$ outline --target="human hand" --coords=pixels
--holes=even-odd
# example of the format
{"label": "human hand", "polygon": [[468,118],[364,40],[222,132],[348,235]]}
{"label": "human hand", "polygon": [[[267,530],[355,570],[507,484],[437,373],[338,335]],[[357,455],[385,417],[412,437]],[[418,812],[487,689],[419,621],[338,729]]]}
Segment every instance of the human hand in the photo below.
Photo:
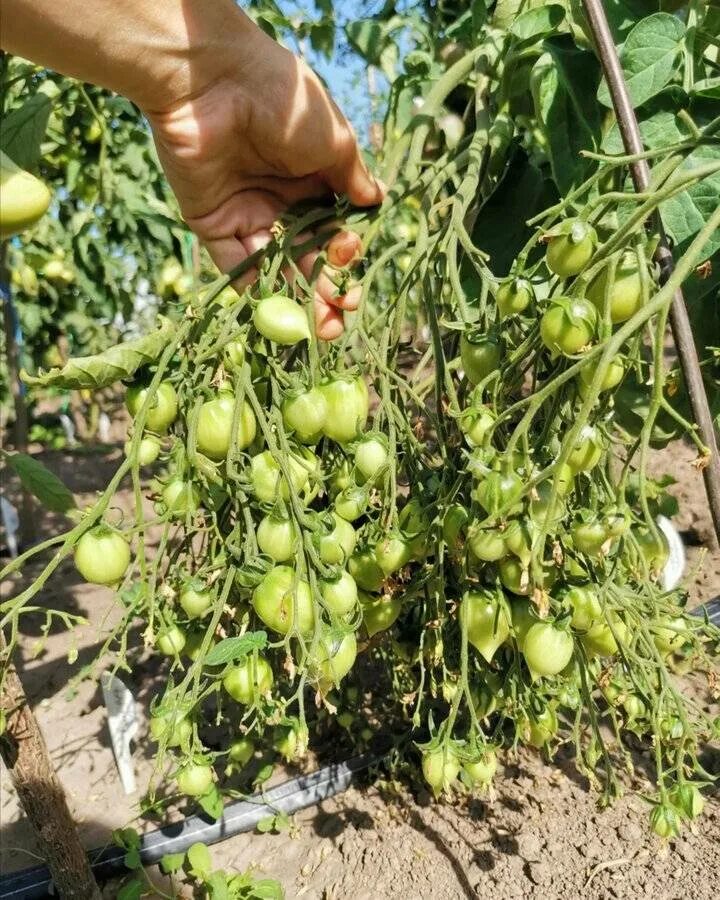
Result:
{"label": "human hand", "polygon": [[[383,189],[366,170],[351,128],[312,71],[304,63],[253,26],[251,41],[246,37],[235,53],[202,68],[201,82],[189,96],[173,99],[163,108],[146,110],[156,141],[159,156],[187,224],[194,230],[222,272],[229,271],[272,239],[270,229],[282,211],[295,202],[332,193],[345,194],[353,205],[368,206],[382,201]],[[343,311],[357,308],[360,292],[354,289],[341,296],[330,278],[322,272],[315,283],[317,336],[325,340],[335,340],[343,331]],[[341,265],[361,253],[360,238],[345,231],[341,240],[335,243],[335,262]],[[301,257],[297,263],[304,276],[308,278],[319,254],[312,252]]]}

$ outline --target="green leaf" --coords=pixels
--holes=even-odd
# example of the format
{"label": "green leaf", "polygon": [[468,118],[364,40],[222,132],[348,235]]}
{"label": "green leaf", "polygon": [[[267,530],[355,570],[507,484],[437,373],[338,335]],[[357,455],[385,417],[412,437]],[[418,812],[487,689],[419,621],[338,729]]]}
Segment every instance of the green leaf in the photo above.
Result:
{"label": "green leaf", "polygon": [[223,872],[219,871],[211,874],[206,882],[206,886],[209,890],[210,900],[229,900],[232,896],[228,886],[227,875]]}
{"label": "green leaf", "polygon": [[[630,32],[620,54],[620,59],[632,103],[637,108],[657,94],[668,84],[674,74],[685,31],[684,25],[677,17],[664,13],[656,13],[640,21]],[[606,81],[602,81],[597,93],[598,100],[607,107],[613,107]]]}
{"label": "green leaf", "polygon": [[[684,92],[674,88],[669,88],[655,97],[645,105],[638,115],[638,122],[643,144],[647,149],[657,149],[686,139],[689,135],[687,128],[677,116],[677,111],[685,105],[686,99]],[[621,154],[625,153],[619,126],[615,122],[604,137],[602,146],[604,151],[610,154]]]}
{"label": "green leaf", "polygon": [[201,807],[211,819],[216,820],[222,816],[224,807],[222,797],[216,786],[213,785],[209,792],[198,799],[198,802]]}
{"label": "green leaf", "polygon": [[259,879],[253,883],[251,897],[255,900],[284,900],[285,895],[281,885],[276,879]]}
{"label": "green leaf", "polygon": [[580,156],[581,150],[596,148],[600,143],[601,119],[595,96],[600,76],[599,66],[594,54],[578,49],[568,36],[545,40],[546,52],[534,66],[531,81],[536,110],[546,138],[554,178],[562,195],[583,181],[596,165]]}
{"label": "green leaf", "polygon": [[126,868],[134,870],[142,868],[142,864],[138,848],[133,847],[126,852],[123,862]]}
{"label": "green leaf", "polygon": [[187,860],[194,874],[198,875],[203,878],[209,875],[212,870],[212,860],[207,846],[203,843],[198,842],[190,846],[187,852]]}
{"label": "green leaf", "polygon": [[692,95],[696,96],[700,96],[712,99],[720,100],[720,77],[714,77],[696,81],[690,90]]}
{"label": "green leaf", "polygon": [[511,34],[522,42],[539,39],[537,38],[554,33],[565,19],[565,8],[557,3],[551,3],[542,7],[528,10],[520,14],[512,24],[510,30]]}
{"label": "green leaf", "polygon": [[215,666],[224,665],[237,659],[242,658],[255,650],[263,650],[267,643],[267,634],[263,631],[249,632],[241,636],[228,638],[222,640],[213,646],[203,661],[206,666]]}
{"label": "green leaf", "polygon": [[37,498],[48,511],[59,513],[65,513],[76,508],[75,498],[71,492],[56,475],[49,470],[38,460],[24,453],[6,453],[4,457],[9,466],[16,472],[25,490]]}
{"label": "green leaf", "polygon": [[143,896],[145,892],[146,884],[144,880],[140,878],[132,878],[134,879],[121,887],[117,894],[117,900],[140,900]]}
{"label": "green leaf", "polygon": [[37,94],[28,98],[22,106],[7,113],[3,118],[3,123],[0,132],[0,148],[20,167],[27,170],[34,169],[39,161],[41,144],[44,137],[52,105],[50,99],[43,94]]}
{"label": "green leaf", "polygon": [[270,815],[258,820],[256,827],[257,831],[261,833],[270,833],[275,829],[276,819],[275,815]]}
{"label": "green leaf", "polygon": [[176,853],[174,854],[167,854],[162,857],[160,861],[160,866],[164,874],[170,874],[175,872],[182,868],[185,860],[185,853]]}
{"label": "green leaf", "polygon": [[[675,242],[674,253],[677,259],[684,253],[695,236],[707,221],[710,216],[720,205],[720,171],[694,185],[687,190],[663,203],[660,208],[663,223]],[[700,146],[684,162],[679,171],[683,172],[713,161],[720,161],[720,147],[712,146]],[[702,261],[720,249],[720,229],[712,235],[703,249]]]}
{"label": "green leaf", "polygon": [[130,379],[140,367],[155,361],[161,354],[174,334],[176,327],[170,320],[163,319],[160,328],[146,336],[121,343],[99,354],[71,359],[61,368],[53,368],[47,373],[31,376],[23,370],[20,377],[26,384],[76,389],[88,388],[97,389],[114,384],[119,381]]}

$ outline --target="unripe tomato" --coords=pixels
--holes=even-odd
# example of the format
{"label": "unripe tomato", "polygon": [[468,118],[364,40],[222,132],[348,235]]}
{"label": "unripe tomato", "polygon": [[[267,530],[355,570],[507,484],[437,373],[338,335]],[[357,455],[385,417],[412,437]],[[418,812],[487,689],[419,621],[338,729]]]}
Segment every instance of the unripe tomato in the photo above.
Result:
{"label": "unripe tomato", "polygon": [[527,308],[533,299],[533,291],[530,282],[521,278],[516,278],[502,283],[498,288],[496,295],[496,299],[501,318],[521,313]]}
{"label": "unripe tomato", "polygon": [[358,444],[355,451],[355,467],[365,481],[374,482],[387,465],[389,456],[386,437],[380,434],[370,434],[363,437]]}
{"label": "unripe tomato", "polygon": [[[290,498],[290,490],[287,482],[281,471],[280,467],[270,451],[266,450],[252,457],[251,462],[251,481],[255,495],[261,502],[272,503],[276,501],[278,496],[285,500]],[[296,492],[302,491],[308,483],[310,472],[310,465],[294,454],[285,457],[293,486]]]}
{"label": "unripe tomato", "polygon": [[251,654],[231,668],[224,677],[222,683],[224,690],[238,703],[249,705],[255,702],[256,697],[261,697],[269,693],[274,681],[272,669],[264,657]]}
{"label": "unripe tomato", "polygon": [[546,255],[546,263],[549,270],[564,279],[572,277],[580,273],[585,267],[592,257],[597,240],[597,236],[593,227],[580,220],[569,220],[563,224],[563,233],[552,236],[547,244]]}
{"label": "unripe tomato", "polygon": [[233,441],[232,427],[236,398],[231,391],[222,391],[214,399],[203,402],[198,415],[196,437],[198,451],[214,460],[221,460],[226,457],[234,443],[235,449],[242,450],[251,444],[256,434],[256,418],[248,401],[243,401],[239,414],[235,436]]}
{"label": "unripe tomato", "polygon": [[203,617],[212,607],[215,599],[212,591],[203,588],[201,583],[190,582],[183,587],[180,593],[179,600],[180,605],[188,616],[191,619]]}
{"label": "unripe tomato", "polygon": [[324,394],[317,386],[306,391],[292,394],[286,397],[282,405],[282,413],[284,425],[287,430],[294,432],[295,438],[303,444],[314,445],[320,440],[328,418],[328,405]]}
{"label": "unripe tomato", "polygon": [[554,623],[547,621],[541,621],[531,626],[525,637],[522,651],[531,673],[537,676],[552,676],[561,672],[570,661],[574,648],[574,641],[569,631],[558,628]]}
{"label": "unripe tomato", "polygon": [[572,586],[565,594],[563,599],[570,604],[572,610],[571,623],[574,628],[586,633],[594,623],[602,618],[602,608],[597,590],[594,586],[590,585]]}
{"label": "unripe tomato", "polygon": [[297,545],[297,536],[294,523],[288,518],[279,515],[275,513],[269,513],[261,521],[257,528],[256,537],[260,550],[276,562],[285,562],[294,556]]}
{"label": "unripe tomato", "polygon": [[673,805],[679,812],[681,816],[690,820],[698,818],[703,812],[705,804],[705,800],[697,786],[689,782],[685,782],[676,786],[670,793],[670,799]]}
{"label": "unripe tomato", "polygon": [[367,387],[361,376],[352,378],[336,376],[320,385],[320,389],[327,404],[327,418],[323,431],[327,437],[341,444],[351,441],[361,432],[367,420],[369,409],[369,401]]}
{"label": "unripe tomato", "polygon": [[365,591],[374,592],[380,590],[385,580],[385,574],[377,562],[375,550],[369,547],[355,550],[348,560],[348,569],[359,587]]}
{"label": "unripe tomato", "polygon": [[581,298],[557,297],[551,300],[540,321],[540,337],[549,351],[569,356],[575,355],[590,344],[595,336],[597,324],[597,309],[588,301]]}
{"label": "unripe tomato", "polygon": [[332,531],[321,534],[318,540],[318,549],[321,560],[328,565],[344,565],[354,550],[357,540],[357,535],[352,525],[345,519],[333,511],[332,516],[334,524]]}
{"label": "unripe tomato", "polygon": [[186,641],[186,637],[183,631],[177,625],[173,625],[158,634],[156,641],[157,648],[163,655],[170,656],[177,656],[183,651]]}
{"label": "unripe tomato", "polygon": [[261,621],[273,630],[283,635],[295,630],[306,637],[315,629],[315,614],[312,594],[308,583],[298,578],[294,570],[290,566],[280,565],[270,570],[264,577],[253,593],[252,604]]}
{"label": "unripe tomato", "polygon": [[424,753],[422,759],[422,770],[426,781],[431,788],[436,798],[444,791],[448,790],[459,774],[461,766],[458,757],[451,748],[443,746]]}
{"label": "unripe tomato", "polygon": [[529,745],[537,749],[541,749],[544,746],[556,735],[559,725],[556,712],[553,707],[549,706],[535,717],[526,720],[524,730],[523,738]]}
{"label": "unripe tomato", "polygon": [[680,650],[690,637],[686,621],[681,615],[676,617],[663,617],[652,623],[650,627],[654,643],[660,652],[664,654],[674,653]]}
{"label": "unripe tomato", "polygon": [[368,494],[365,488],[355,485],[351,485],[340,492],[335,499],[334,503],[335,507],[335,511],[339,517],[349,522],[354,522],[364,514],[367,508],[368,500]]}
{"label": "unripe tomato", "polygon": [[[139,444],[138,451],[138,462],[140,466],[144,466],[149,465],[156,461],[161,451],[161,444],[158,438],[150,435],[142,438]],[[129,457],[131,446],[131,441],[127,441],[124,446],[125,455]]]}
{"label": "unripe tomato", "polygon": [[237,763],[241,766],[246,766],[253,757],[255,752],[255,745],[253,740],[245,736],[234,738],[228,749],[228,758],[233,762]]}
{"label": "unripe tomato", "polygon": [[463,539],[463,532],[470,518],[469,514],[463,505],[458,503],[450,505],[445,513],[443,520],[443,538],[451,553],[458,553]]}
{"label": "unripe tomato", "polygon": [[604,449],[602,438],[598,430],[594,426],[585,425],[581,430],[567,460],[568,465],[574,473],[587,472],[593,469],[601,459]]}
{"label": "unripe tomato", "polygon": [[491,783],[497,769],[497,756],[493,750],[486,750],[485,753],[474,760],[465,761],[462,766],[463,770],[473,785],[486,786]]}
{"label": "unripe tomato", "polygon": [[660,804],[654,807],[650,816],[650,822],[652,830],[661,838],[666,839],[678,835],[680,831],[680,827],[677,814],[672,807]]}
{"label": "unripe tomato", "polygon": [[40,274],[49,281],[62,281],[65,268],[64,262],[60,259],[52,258],[43,267]]}
{"label": "unripe tomato", "polygon": [[347,458],[343,458],[341,462],[332,470],[326,483],[331,496],[335,496],[343,490],[351,486],[355,483],[351,464]]}
{"label": "unripe tomato", "polygon": [[460,419],[460,426],[467,440],[468,444],[472,447],[482,446],[485,438],[492,428],[496,420],[496,416],[490,408],[481,404],[480,406],[473,406],[465,410]]}
{"label": "unripe tomato", "polygon": [[353,631],[340,635],[329,633],[321,637],[315,649],[309,654],[308,663],[312,676],[317,682],[322,693],[327,693],[333,686],[337,686],[354,665],[357,653],[357,644],[355,635]]}
{"label": "unripe tomato", "polygon": [[522,653],[524,646],[524,642],[528,632],[532,626],[538,623],[538,619],[533,610],[533,608],[527,599],[518,596],[511,598],[510,603],[512,630],[518,648]]}
{"label": "unripe tomato", "polygon": [[580,552],[592,556],[599,556],[609,537],[606,528],[601,520],[595,518],[587,521],[578,520],[571,526],[571,534],[574,547]]}
{"label": "unripe tomato", "polygon": [[606,511],[603,519],[608,534],[613,537],[619,537],[626,533],[630,525],[630,515],[629,510],[625,507],[616,506],[611,508]]}
{"label": "unripe tomato", "polygon": [[358,594],[357,585],[353,577],[347,571],[343,571],[333,579],[323,579],[320,584],[321,595],[327,609],[336,616],[346,616],[356,609],[358,602]]}
{"label": "unripe tomato", "polygon": [[627,723],[635,722],[645,716],[647,711],[646,707],[641,698],[635,694],[631,693],[624,697],[622,704],[626,717]]}
{"label": "unripe tomato", "polygon": [[273,745],[276,751],[282,755],[287,762],[303,756],[307,750],[308,738],[308,733],[306,728],[301,726],[299,722],[295,722],[292,726],[279,726],[275,729],[273,739]]}
{"label": "unripe tomato", "polygon": [[507,516],[516,511],[524,489],[523,480],[513,472],[501,472],[491,471],[478,485],[475,492],[477,500],[488,515],[495,517],[500,515]]}
{"label": "unripe tomato", "polygon": [[363,623],[369,637],[388,629],[393,625],[400,615],[402,604],[401,597],[388,595],[378,597],[361,592],[360,598],[363,616]]}
{"label": "unripe tomato", "polygon": [[638,544],[640,552],[647,565],[652,571],[657,572],[661,571],[665,566],[669,558],[669,546],[665,537],[662,532],[658,530],[656,535],[648,527],[638,527],[631,530]]}
{"label": "unripe tomato", "polygon": [[191,797],[198,797],[207,793],[213,785],[213,768],[207,763],[203,764],[190,762],[179,771],[176,776],[176,782],[180,792]]}
{"label": "unripe tomato", "polygon": [[532,581],[526,568],[519,559],[512,557],[504,557],[498,564],[500,579],[504,587],[511,592],[520,596],[528,596],[536,585],[546,590],[550,588],[557,578],[557,570],[554,566],[544,565],[539,572],[535,572],[535,582]]}
{"label": "unripe tomato", "polygon": [[607,657],[615,655],[618,651],[618,645],[613,630],[623,644],[627,639],[627,626],[617,615],[610,613],[610,620],[612,624],[612,629],[605,615],[602,620],[595,621],[581,638],[589,656]]}
{"label": "unripe tomato", "polygon": [[[610,391],[619,385],[623,380],[625,373],[625,366],[621,359],[616,359],[611,360],[599,386],[601,392]],[[584,398],[588,393],[594,379],[599,366],[599,359],[597,362],[593,361],[588,362],[581,370],[578,376],[578,384],[580,395]]]}
{"label": "unripe tomato", "polygon": [[149,730],[153,740],[159,742],[165,737],[167,746],[169,748],[177,747],[189,741],[192,735],[192,722],[184,715],[172,712],[167,714],[152,716],[149,722]]}
{"label": "unripe tomato", "polygon": [[607,298],[610,305],[610,318],[613,323],[621,323],[631,318],[642,307],[642,282],[636,254],[632,252],[625,252],[616,268],[614,280],[608,296],[608,269],[604,269],[590,284],[586,292],[587,297],[597,308],[602,316]]}
{"label": "unripe tomato", "polygon": [[518,557],[523,566],[527,566],[531,560],[533,542],[537,531],[537,527],[532,519],[528,518],[510,520],[503,534],[504,542],[508,551]]}
{"label": "unripe tomato", "polygon": [[75,547],[74,556],[75,565],[81,576],[89,583],[108,585],[117,583],[123,578],[129,566],[131,557],[129,544],[121,534],[105,525],[99,525],[82,535]]}
{"label": "unripe tomato", "polygon": [[496,651],[510,634],[510,622],[506,607],[498,598],[496,594],[490,591],[468,591],[464,595],[459,607],[459,621],[466,628],[468,640],[480,653],[487,662],[490,663]]}
{"label": "unripe tomato", "polygon": [[503,532],[496,528],[482,528],[475,526],[471,526],[468,532],[468,545],[475,557],[479,560],[487,562],[497,561],[507,555],[507,549],[504,538]]}
{"label": "unripe tomato", "polygon": [[380,538],[375,547],[375,559],[382,572],[387,576],[401,569],[411,560],[411,549],[409,544],[400,533],[392,532]]}
{"label": "unripe tomato", "polygon": [[302,306],[289,297],[280,294],[262,299],[257,305],[253,313],[253,323],[258,332],[264,337],[276,343],[289,346],[304,340],[309,340],[311,336],[306,313]]}
{"label": "unripe tomato", "polygon": [[497,339],[491,335],[474,335],[463,332],[460,342],[460,352],[462,367],[467,378],[470,383],[477,385],[493,372],[497,371],[500,365],[502,355],[500,345]]}
{"label": "unripe tomato", "polygon": [[[148,430],[159,433],[164,433],[176,419],[178,408],[178,400],[176,392],[171,382],[162,380],[158,385],[156,393],[151,405],[146,414],[145,426]],[[148,388],[138,385],[134,385],[128,388],[126,396],[126,405],[131,415],[135,418],[145,402],[148,395]]]}
{"label": "unripe tomato", "polygon": [[200,502],[200,495],[194,484],[190,481],[186,481],[178,477],[172,477],[164,486],[161,493],[162,499],[168,512],[179,518],[185,517],[188,512],[195,512]]}
{"label": "unripe tomato", "polygon": [[4,240],[18,234],[36,223],[46,212],[50,204],[52,196],[48,188],[42,181],[20,167],[8,156],[0,150],[0,240]]}

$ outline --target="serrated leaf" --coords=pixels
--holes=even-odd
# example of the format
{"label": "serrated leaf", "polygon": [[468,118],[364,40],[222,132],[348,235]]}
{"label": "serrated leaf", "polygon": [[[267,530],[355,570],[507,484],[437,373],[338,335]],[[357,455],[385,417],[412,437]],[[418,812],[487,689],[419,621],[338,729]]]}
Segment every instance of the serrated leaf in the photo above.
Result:
{"label": "serrated leaf", "polygon": [[170,874],[176,872],[183,866],[185,859],[185,853],[176,853],[174,854],[167,854],[162,857],[160,861],[160,867],[165,874]]}
{"label": "serrated leaf", "polygon": [[190,846],[187,852],[187,860],[193,871],[202,877],[209,875],[212,869],[212,860],[207,846],[203,843],[198,842]]}
{"label": "serrated leaf", "polygon": [[43,94],[37,94],[28,98],[22,106],[4,115],[2,127],[0,131],[0,148],[20,167],[27,170],[35,169],[40,157],[41,146],[45,133],[52,106],[50,99]]}
{"label": "serrated leaf", "polygon": [[255,650],[261,651],[267,644],[267,634],[263,631],[250,632],[238,637],[225,638],[213,646],[203,661],[206,666],[215,666],[224,665],[235,660],[242,658]]}
{"label": "serrated leaf", "polygon": [[[657,94],[668,84],[674,74],[685,31],[685,27],[679,19],[667,13],[656,13],[643,19],[630,31],[620,53],[620,60],[633,106],[638,107]],[[604,79],[597,92],[597,100],[608,107],[613,107],[607,83]]]}
{"label": "serrated leaf", "polygon": [[565,18],[565,8],[557,3],[552,3],[535,9],[529,9],[519,15],[512,24],[510,30],[511,34],[521,42],[538,39],[543,36],[557,32],[558,28]]}
{"label": "serrated leaf", "polygon": [[73,509],[77,508],[74,496],[58,477],[48,469],[38,460],[24,453],[7,453],[4,457],[9,466],[16,472],[25,490],[37,498],[48,511],[59,513],[66,513]]}

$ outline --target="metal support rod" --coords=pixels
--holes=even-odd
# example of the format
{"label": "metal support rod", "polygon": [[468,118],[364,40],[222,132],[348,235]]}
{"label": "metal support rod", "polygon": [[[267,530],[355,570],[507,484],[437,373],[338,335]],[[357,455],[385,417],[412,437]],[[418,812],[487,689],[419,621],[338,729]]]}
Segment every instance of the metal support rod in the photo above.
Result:
{"label": "metal support rod", "polygon": [[[720,538],[720,459],[714,425],[702,377],[699,360],[682,291],[678,289],[674,295],[670,311],[670,321],[675,345],[677,350],[694,419],[698,427],[700,436],[708,452],[707,464],[703,468],[705,487],[714,527],[714,548],[717,549]],[[633,156],[644,151],[636,117],[601,0],[582,0],[588,21],[606,79],[626,153]],[[674,270],[674,262],[659,213],[656,213],[653,224],[657,229],[660,240],[654,257],[660,269],[659,284],[664,285]],[[646,160],[638,160],[630,164],[630,172],[636,191],[645,193],[650,183],[650,169]]]}

